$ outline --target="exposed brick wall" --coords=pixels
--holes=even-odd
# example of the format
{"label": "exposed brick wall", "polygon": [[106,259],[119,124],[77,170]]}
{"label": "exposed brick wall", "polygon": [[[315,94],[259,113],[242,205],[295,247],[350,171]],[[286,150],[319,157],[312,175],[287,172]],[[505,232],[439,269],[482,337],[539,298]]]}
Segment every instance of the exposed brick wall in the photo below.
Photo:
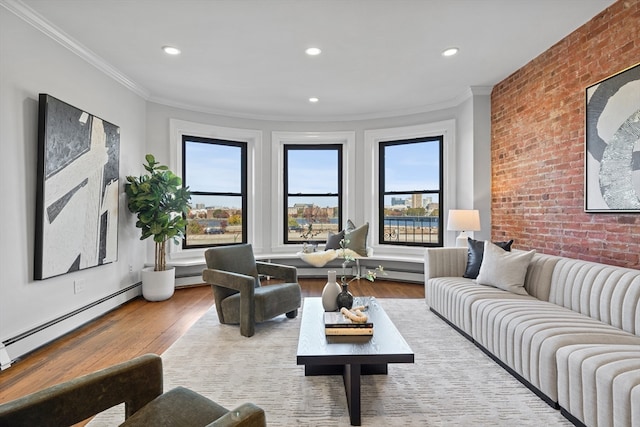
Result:
{"label": "exposed brick wall", "polygon": [[494,87],[491,98],[492,110],[492,240],[515,239],[514,247],[575,258],[640,269],[640,214],[584,213],[584,141],[585,91],[586,87],[640,62],[640,0],[620,0],[538,57]]}

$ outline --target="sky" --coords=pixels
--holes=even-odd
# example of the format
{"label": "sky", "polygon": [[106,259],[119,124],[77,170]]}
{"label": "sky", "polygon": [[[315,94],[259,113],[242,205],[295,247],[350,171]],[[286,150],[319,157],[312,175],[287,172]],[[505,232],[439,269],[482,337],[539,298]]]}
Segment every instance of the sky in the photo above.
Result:
{"label": "sky", "polygon": [[[193,191],[210,191],[241,192],[240,173],[240,147],[201,143],[187,143],[185,157],[188,165],[185,183]],[[385,175],[387,191],[437,190],[439,186],[439,170],[438,141],[421,143],[393,145],[387,146],[385,150]],[[315,193],[319,194],[336,193],[338,185],[337,152],[333,150],[289,150],[289,193]],[[192,207],[201,202],[207,206],[214,205],[240,208],[240,198],[219,197],[214,202],[211,197],[192,196]],[[294,202],[314,203],[319,206],[328,206],[327,198],[295,198]],[[331,198],[330,204],[336,205],[335,198]]]}

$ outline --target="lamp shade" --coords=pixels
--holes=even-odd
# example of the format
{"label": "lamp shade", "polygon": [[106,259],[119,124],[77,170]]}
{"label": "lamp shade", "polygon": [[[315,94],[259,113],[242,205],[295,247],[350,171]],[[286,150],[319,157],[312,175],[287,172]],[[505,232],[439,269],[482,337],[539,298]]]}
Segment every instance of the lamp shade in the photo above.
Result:
{"label": "lamp shade", "polygon": [[449,210],[448,222],[447,229],[453,231],[480,231],[480,225],[479,210]]}

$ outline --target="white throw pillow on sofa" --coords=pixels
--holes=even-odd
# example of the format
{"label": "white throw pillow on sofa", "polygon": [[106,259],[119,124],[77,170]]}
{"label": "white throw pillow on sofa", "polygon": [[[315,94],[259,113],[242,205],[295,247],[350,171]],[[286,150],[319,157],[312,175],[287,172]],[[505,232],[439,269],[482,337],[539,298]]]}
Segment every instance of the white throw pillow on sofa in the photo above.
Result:
{"label": "white throw pillow on sofa", "polygon": [[535,250],[524,252],[508,252],[489,241],[485,241],[483,258],[479,273],[476,280],[478,284],[486,285],[496,287],[516,294],[525,295],[529,295],[524,288],[524,282],[528,266],[535,254]]}

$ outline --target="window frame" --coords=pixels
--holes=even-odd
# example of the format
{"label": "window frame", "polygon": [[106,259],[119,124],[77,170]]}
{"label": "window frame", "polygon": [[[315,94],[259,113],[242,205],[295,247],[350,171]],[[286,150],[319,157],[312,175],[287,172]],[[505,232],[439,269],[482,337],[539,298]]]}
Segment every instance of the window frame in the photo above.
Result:
{"label": "window frame", "polygon": [[[247,215],[248,220],[247,227],[248,235],[247,239],[255,248],[261,248],[264,243],[263,235],[258,232],[261,228],[261,216],[256,213],[261,212],[263,207],[263,199],[269,191],[260,191],[261,187],[257,186],[256,179],[264,174],[265,169],[262,163],[256,160],[263,158],[263,145],[264,136],[262,130],[229,127],[189,121],[173,118],[169,118],[169,129],[170,155],[169,166],[178,176],[183,177],[182,164],[182,135],[189,135],[235,141],[247,142],[248,146],[247,193],[249,195]],[[200,262],[204,258],[205,248],[183,250],[181,244],[171,244],[167,246],[168,260],[169,265],[175,265],[190,266]],[[148,242],[147,253],[153,254],[152,242]],[[159,149],[153,145],[148,150]]]}
{"label": "window frame", "polygon": [[[448,209],[457,205],[458,194],[457,187],[458,178],[456,173],[458,161],[456,154],[459,150],[456,145],[463,143],[456,137],[458,127],[456,119],[451,118],[437,121],[414,125],[364,130],[364,151],[362,155],[364,159],[364,180],[361,187],[365,197],[362,203],[364,210],[364,220],[370,223],[369,234],[370,238],[370,244],[376,255],[390,256],[394,258],[399,256],[410,257],[424,257],[424,247],[390,245],[382,244],[378,241],[379,191],[379,151],[378,146],[379,142],[394,140],[417,138],[427,135],[444,135],[443,157],[444,199],[440,201],[440,208],[446,218]],[[455,245],[455,233],[445,230],[443,246]]]}
{"label": "window frame", "polygon": [[[282,206],[284,215],[282,216],[283,226],[282,240],[285,245],[300,244],[303,242],[289,240],[288,207],[288,201],[290,197],[336,197],[338,201],[338,228],[341,228],[343,216],[343,166],[344,162],[343,157],[343,144],[337,143],[302,144],[293,142],[283,143],[283,206]],[[337,151],[337,175],[338,180],[337,185],[337,193],[289,193],[289,173],[288,156],[290,151],[311,151],[316,150]],[[322,238],[312,240],[317,243],[326,243],[326,235]]]}
{"label": "window frame", "polygon": [[248,242],[248,184],[247,186],[248,145],[246,141],[234,141],[227,139],[182,134],[181,138],[182,182],[183,187],[190,186],[186,179],[187,172],[186,145],[187,142],[192,142],[235,147],[240,148],[240,193],[232,192],[191,191],[192,195],[213,196],[230,196],[241,197],[242,223],[242,238],[240,242],[234,242],[215,244],[187,245],[186,231],[181,245],[183,250],[198,249],[213,247],[224,246]]}
{"label": "window frame", "polygon": [[[378,142],[378,168],[379,172],[378,177],[378,240],[380,244],[384,244],[397,246],[430,247],[442,247],[444,235],[443,228],[443,212],[442,205],[444,198],[444,135],[426,135],[422,137],[397,139]],[[438,196],[438,241],[434,243],[428,242],[417,242],[385,240],[384,225],[385,217],[384,212],[385,206],[384,202],[385,196],[404,195],[409,194],[420,194],[424,195],[435,194]],[[408,189],[389,191],[385,191],[385,148],[402,145],[417,144],[427,142],[438,142],[438,158],[439,166],[438,189]]]}
{"label": "window frame", "polygon": [[[356,131],[293,131],[273,130],[271,134],[271,181],[268,192],[274,200],[271,204],[271,218],[277,218],[269,223],[264,223],[263,227],[266,238],[271,242],[270,250],[272,254],[284,254],[291,255],[293,244],[284,245],[282,228],[284,222],[281,218],[287,213],[283,211],[283,197],[284,161],[283,150],[284,144],[341,144],[343,148],[343,183],[342,188],[343,218],[358,221],[362,219],[356,216],[357,207],[356,192]],[[301,243],[298,248],[302,249],[303,245]]]}

